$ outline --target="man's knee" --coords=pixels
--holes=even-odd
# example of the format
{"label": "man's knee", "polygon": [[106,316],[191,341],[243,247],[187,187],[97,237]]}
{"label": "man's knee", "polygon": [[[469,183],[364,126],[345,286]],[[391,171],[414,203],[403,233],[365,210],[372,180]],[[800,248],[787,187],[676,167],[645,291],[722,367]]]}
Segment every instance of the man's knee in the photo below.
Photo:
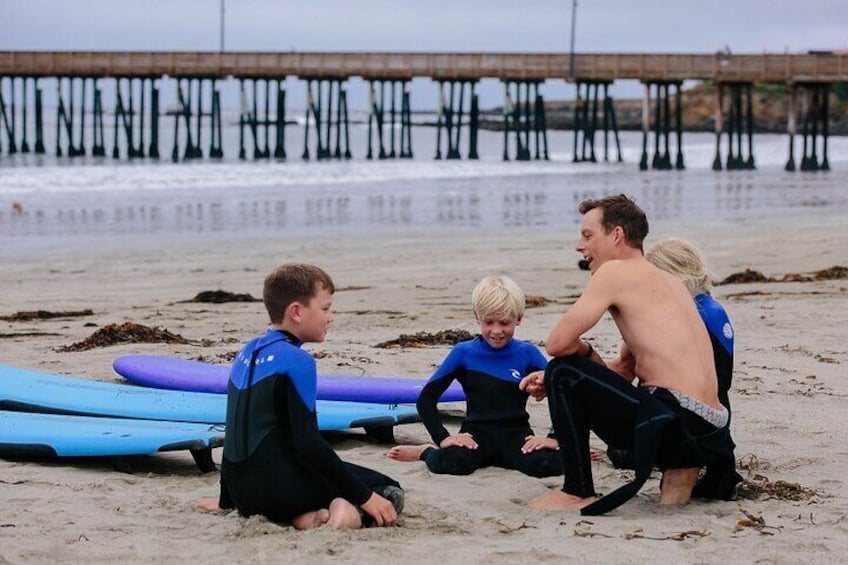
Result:
{"label": "man's knee", "polygon": [[580,373],[576,366],[583,358],[577,355],[572,355],[553,359],[547,365],[544,378],[545,387],[548,391],[552,390],[559,385],[572,382],[579,377]]}

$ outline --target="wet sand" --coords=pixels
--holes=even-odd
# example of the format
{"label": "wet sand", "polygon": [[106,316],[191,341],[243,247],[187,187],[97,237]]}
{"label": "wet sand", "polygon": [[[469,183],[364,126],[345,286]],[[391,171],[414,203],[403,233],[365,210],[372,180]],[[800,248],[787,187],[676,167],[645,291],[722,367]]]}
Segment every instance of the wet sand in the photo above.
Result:
{"label": "wet sand", "polygon": [[[136,458],[131,474],[116,471],[105,461],[50,462],[0,461],[0,562],[313,562],[411,562],[438,559],[444,563],[574,562],[770,562],[837,562],[848,552],[848,498],[844,493],[848,453],[845,447],[846,348],[845,332],[848,281],[761,283],[718,286],[713,294],[726,305],[737,332],[736,370],[731,397],[740,473],[763,484],[786,481],[799,487],[749,501],[694,502],[680,509],[658,508],[658,477],[652,478],[637,497],[608,516],[584,519],[574,514],[540,513],[527,508],[526,501],[560,485],[559,479],[536,479],[492,467],[465,477],[433,476],[419,463],[397,463],[384,457],[389,446],[372,443],[357,432],[332,438],[342,457],[393,475],[407,490],[407,506],[399,527],[340,533],[321,530],[303,533],[259,518],[202,514],[192,507],[196,498],[217,495],[217,474],[200,475],[187,452]],[[307,346],[319,357],[319,371],[427,378],[450,347],[380,349],[374,345],[417,331],[476,330],[470,308],[470,290],[481,276],[503,272],[518,281],[528,295],[546,297],[547,304],[529,310],[517,334],[524,339],[540,342],[586,281],[572,249],[577,230],[523,228],[448,232],[438,235],[352,237],[305,240],[239,240],[139,241],[129,246],[102,244],[29,254],[8,252],[3,271],[0,316],[31,310],[68,311],[93,309],[93,315],[41,320],[0,322],[0,358],[4,364],[113,382],[111,362],[118,355],[148,353],[224,362],[250,337],[265,330],[266,317],[261,303],[187,304],[199,291],[220,289],[259,296],[264,275],[283,261],[311,261],[327,269],[336,281],[336,321],[325,343]],[[774,278],[848,264],[848,232],[841,214],[821,214],[813,209],[805,217],[774,221],[654,222],[648,243],[663,235],[684,236],[699,243],[718,279],[750,267]],[[107,324],[128,322],[163,328],[196,344],[128,344],[64,353],[57,349],[83,340]],[[593,467],[598,490],[606,493],[629,479],[629,474],[601,461]],[[618,343],[613,323],[607,318],[589,334],[601,355],[614,356]],[[405,444],[429,439],[422,424],[399,426],[395,438]],[[528,404],[534,429],[544,433],[550,423],[545,402]]]}

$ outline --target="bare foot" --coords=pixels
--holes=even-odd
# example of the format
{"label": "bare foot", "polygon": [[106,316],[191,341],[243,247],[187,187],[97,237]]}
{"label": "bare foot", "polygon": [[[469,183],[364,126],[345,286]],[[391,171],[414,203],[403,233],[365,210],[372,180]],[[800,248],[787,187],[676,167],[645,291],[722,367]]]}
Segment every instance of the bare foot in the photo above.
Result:
{"label": "bare foot", "polygon": [[342,498],[336,498],[329,504],[329,518],[327,523],[331,529],[359,529],[362,525],[362,520],[358,510],[349,502]]}
{"label": "bare foot", "polygon": [[672,469],[668,469],[663,473],[663,477],[661,491],[660,505],[683,505],[690,501],[692,491],[697,481],[699,473],[699,468]]}
{"label": "bare foot", "polygon": [[434,445],[428,444],[422,445],[399,445],[392,448],[387,452],[387,457],[396,461],[409,462],[419,461],[422,453],[428,448],[435,447]]}
{"label": "bare foot", "polygon": [[596,497],[582,498],[568,494],[560,490],[556,490],[542,496],[532,499],[528,504],[532,509],[551,511],[577,511],[590,504],[596,500]]}
{"label": "bare foot", "polygon": [[196,501],[194,505],[196,509],[204,512],[215,513],[219,513],[223,511],[219,506],[217,498],[201,498]]}
{"label": "bare foot", "polygon": [[306,530],[322,526],[328,522],[330,518],[330,513],[328,509],[321,509],[319,510],[305,513],[298,516],[291,520],[292,526],[299,530]]}

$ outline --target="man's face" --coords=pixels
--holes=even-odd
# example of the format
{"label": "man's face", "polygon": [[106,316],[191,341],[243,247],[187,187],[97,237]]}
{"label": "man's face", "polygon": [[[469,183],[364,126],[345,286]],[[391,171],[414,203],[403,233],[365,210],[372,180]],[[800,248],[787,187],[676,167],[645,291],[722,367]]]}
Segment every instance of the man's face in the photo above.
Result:
{"label": "man's face", "polygon": [[580,230],[580,237],[577,244],[576,249],[589,263],[589,269],[592,274],[606,261],[613,257],[614,243],[613,230],[609,234],[605,233],[604,229],[601,223],[603,212],[601,208],[594,208],[583,215]]}
{"label": "man's face", "polygon": [[301,329],[299,337],[303,342],[323,342],[326,336],[327,330],[334,319],[334,315],[332,311],[332,302],[333,296],[325,288],[321,287],[315,296],[311,298],[308,304],[301,304],[300,310],[302,318]]}

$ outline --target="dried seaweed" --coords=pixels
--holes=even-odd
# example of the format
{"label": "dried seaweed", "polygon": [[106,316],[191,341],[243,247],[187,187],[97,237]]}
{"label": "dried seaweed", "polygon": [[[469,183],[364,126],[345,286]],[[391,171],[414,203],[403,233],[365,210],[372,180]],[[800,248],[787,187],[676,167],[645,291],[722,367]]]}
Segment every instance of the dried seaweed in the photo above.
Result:
{"label": "dried seaweed", "polygon": [[716,285],[768,282],[807,282],[844,279],[848,278],[848,267],[837,265],[832,267],[808,273],[789,273],[785,274],[780,278],[773,278],[767,277],[760,272],[749,268],[742,272],[738,272],[730,275],[721,281]]}
{"label": "dried seaweed", "polygon": [[678,532],[674,532],[670,534],[662,536],[653,536],[645,534],[643,528],[639,528],[631,532],[626,533],[622,536],[627,540],[636,539],[643,539],[661,541],[671,540],[672,541],[683,541],[692,538],[701,538],[709,536],[710,532],[704,529],[696,530],[689,530]]}
{"label": "dried seaweed", "polygon": [[812,282],[814,278],[798,273],[787,273],[779,280],[782,282]]}
{"label": "dried seaweed", "polygon": [[194,358],[194,360],[207,363],[218,364],[231,364],[238,354],[238,351],[232,351],[230,352],[219,353],[212,356],[199,355]]}
{"label": "dried seaweed", "polygon": [[43,320],[48,319],[90,316],[95,313],[90,309],[83,309],[85,310],[52,312],[44,310],[30,311],[20,311],[7,316],[0,316],[0,320],[12,322],[21,321]]}
{"label": "dried seaweed", "polygon": [[767,277],[760,272],[746,267],[745,271],[734,273],[730,275],[718,283],[718,285],[747,283],[764,282],[775,282],[775,279]]}
{"label": "dried seaweed", "polygon": [[510,534],[523,529],[527,529],[536,528],[536,526],[526,524],[526,521],[517,526],[512,526],[500,520],[495,520],[499,533],[506,534]]}
{"label": "dried seaweed", "polygon": [[745,528],[752,528],[764,535],[774,535],[774,531],[780,531],[779,527],[767,525],[764,518],[761,516],[756,516],[749,512],[741,508],[740,511],[745,514],[745,518],[739,519],[734,527],[734,533],[738,532]]}
{"label": "dried seaweed", "polygon": [[370,310],[367,309],[363,310],[339,311],[334,312],[337,314],[348,314],[360,316],[361,315],[375,315],[398,316],[404,316],[407,314],[405,312],[392,310]]}
{"label": "dried seaweed", "polygon": [[814,489],[802,486],[798,483],[781,480],[771,482],[768,478],[756,473],[753,477],[743,480],[737,488],[739,492],[738,497],[744,493],[744,498],[772,498],[780,500],[797,501],[808,501],[818,495],[818,492]]}
{"label": "dried seaweed", "polygon": [[120,324],[110,324],[98,330],[85,340],[70,345],[57,348],[57,352],[67,352],[82,351],[119,344],[132,343],[167,343],[188,344],[190,341],[165,329],[153,328],[130,322]]}
{"label": "dried seaweed", "polygon": [[837,265],[830,268],[818,271],[812,273],[816,280],[831,280],[844,279],[848,278],[848,267]]}
{"label": "dried seaweed", "polygon": [[815,489],[805,487],[797,483],[782,480],[772,481],[757,471],[768,466],[761,463],[755,454],[750,454],[739,460],[739,468],[747,471],[747,478],[737,485],[736,492],[736,498],[758,499],[763,498],[775,498],[780,500],[799,501],[808,501],[819,494]]}
{"label": "dried seaweed", "polygon": [[401,334],[398,338],[377,344],[373,347],[382,348],[405,347],[423,347],[437,345],[454,345],[460,342],[467,341],[474,338],[474,335],[465,330],[457,329],[441,330],[435,333],[421,332],[414,334]]}
{"label": "dried seaweed", "polygon": [[[689,530],[678,532],[674,532],[667,535],[660,535],[656,536],[646,534],[641,527],[631,532],[627,532],[621,535],[624,540],[642,539],[660,541],[684,541],[691,538],[701,538],[709,536],[710,532],[704,529],[696,530]],[[598,532],[592,532],[587,529],[575,528],[572,534],[577,537],[587,537],[614,538],[614,535]]]}
{"label": "dried seaweed", "polygon": [[552,302],[552,301],[542,296],[526,296],[525,300],[526,302],[526,308],[530,308],[543,307],[547,305]]}
{"label": "dried seaweed", "polygon": [[24,337],[35,337],[54,336],[58,336],[62,334],[48,332],[20,332],[8,333],[0,332],[0,339],[6,339]]}
{"label": "dried seaweed", "polygon": [[183,302],[184,303],[213,303],[218,304],[232,302],[261,302],[261,299],[256,298],[247,293],[240,294],[222,290],[208,290],[199,292],[194,298]]}

